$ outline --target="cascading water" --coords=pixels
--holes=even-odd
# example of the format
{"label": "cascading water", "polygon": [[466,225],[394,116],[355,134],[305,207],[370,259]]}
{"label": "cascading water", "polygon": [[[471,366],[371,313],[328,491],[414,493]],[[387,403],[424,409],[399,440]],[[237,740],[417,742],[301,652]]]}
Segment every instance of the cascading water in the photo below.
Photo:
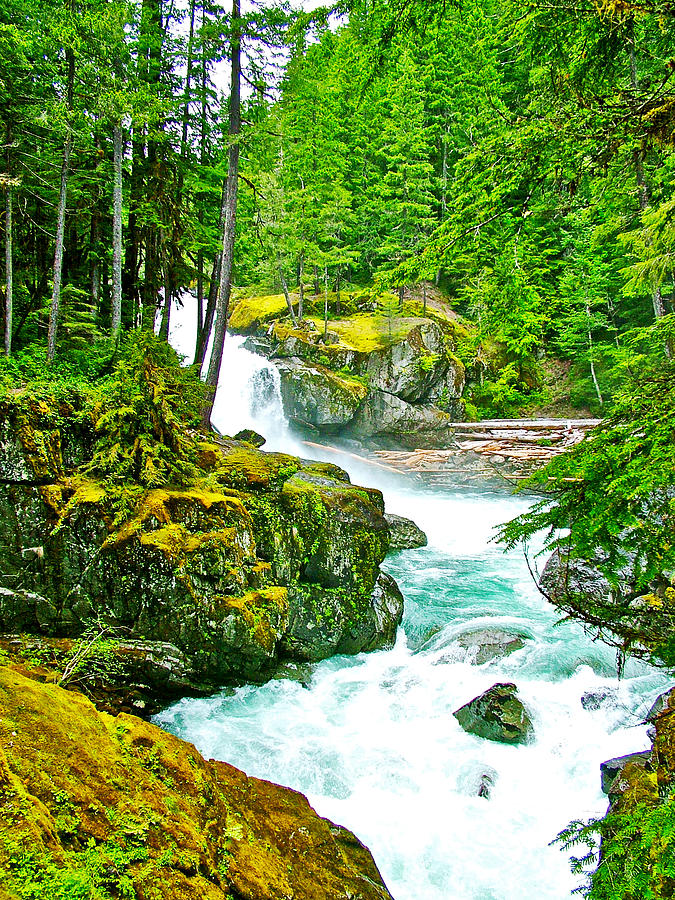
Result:
{"label": "cascading water", "polygon": [[[564,854],[548,844],[570,820],[602,814],[607,804],[598,784],[601,760],[648,747],[645,728],[639,724],[653,699],[669,685],[664,675],[646,665],[630,662],[621,683],[616,681],[614,655],[608,647],[591,641],[578,626],[569,623],[556,627],[556,613],[537,591],[521,554],[505,554],[489,542],[495,526],[527,508],[526,499],[478,493],[424,493],[383,485],[380,471],[363,467],[354,479],[383,487],[389,510],[412,517],[429,535],[429,547],[388,557],[386,568],[397,579],[406,599],[404,626],[393,650],[329,660],[316,666],[301,681],[278,680],[199,700],[183,700],[157,717],[158,724],[194,742],[205,756],[227,760],[245,771],[304,791],[319,813],[353,829],[369,845],[395,900],[564,900],[576,884]],[[245,416],[251,383],[271,366],[241,348],[240,340],[228,337],[224,389],[217,400],[217,420],[227,432],[250,426],[271,437],[272,448],[308,454],[286,431],[276,393],[265,410]],[[507,746],[467,735],[451,713],[497,682],[514,681],[534,720],[535,740],[526,746]],[[460,639],[467,631],[494,627],[523,637],[523,646],[508,656],[476,665]],[[491,785],[489,798],[479,795],[480,785]],[[352,459],[337,460],[349,470]]]}

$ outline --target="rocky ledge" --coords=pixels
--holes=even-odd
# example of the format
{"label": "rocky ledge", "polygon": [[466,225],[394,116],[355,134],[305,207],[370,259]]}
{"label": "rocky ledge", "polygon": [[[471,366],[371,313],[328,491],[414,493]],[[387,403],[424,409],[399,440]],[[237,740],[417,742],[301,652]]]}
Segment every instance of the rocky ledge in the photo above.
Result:
{"label": "rocky ledge", "polygon": [[160,897],[188,900],[392,900],[369,851],[350,831],[316,815],[303,794],[254,778],[223,762],[205,761],[192,746],[135,717],[122,714],[114,718],[98,711],[85,697],[28,679],[7,666],[0,665],[0,899],[9,900],[31,897],[132,897],[144,900]]}
{"label": "rocky ledge", "polygon": [[291,421],[326,433],[347,432],[360,439],[391,435],[399,441],[406,435],[443,435],[451,421],[465,417],[461,399],[465,384],[465,367],[455,354],[455,339],[449,321],[447,333],[432,319],[396,318],[396,334],[367,350],[357,349],[334,332],[322,333],[310,319],[293,328],[285,322],[275,322],[266,339],[252,338],[251,347],[275,361],[281,376],[281,391],[285,414]]}
{"label": "rocky ledge", "polygon": [[[177,681],[185,694],[190,687],[269,678],[282,658],[315,661],[337,653],[355,653],[391,645],[402,615],[403,600],[394,581],[379,569],[390,542],[381,492],[352,485],[346,473],[333,465],[307,462],[285,454],[267,454],[245,441],[192,438],[195,449],[194,475],[182,483],[152,487],[122,485],[91,472],[90,460],[97,435],[94,426],[65,405],[39,401],[19,391],[0,404],[0,631],[70,637],[81,635],[91,623],[103,623],[124,640],[152,642],[146,653],[140,650],[146,668],[159,659],[158,685]],[[171,659],[179,660],[176,678],[164,670]]]}

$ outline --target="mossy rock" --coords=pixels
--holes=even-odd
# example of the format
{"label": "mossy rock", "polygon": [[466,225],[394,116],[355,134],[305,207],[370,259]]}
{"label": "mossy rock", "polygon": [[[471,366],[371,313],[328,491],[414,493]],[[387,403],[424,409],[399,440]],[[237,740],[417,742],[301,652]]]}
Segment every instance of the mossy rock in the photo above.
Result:
{"label": "mossy rock", "polygon": [[285,412],[288,417],[302,423],[324,429],[338,430],[350,423],[368,394],[368,387],[359,379],[345,375],[339,375],[322,365],[309,365],[296,358],[279,363],[278,367],[281,377],[281,393]]}
{"label": "mossy rock", "polygon": [[115,718],[97,711],[86,698],[51,685],[40,684],[0,665],[0,880],[7,897],[56,900],[77,887],[77,896],[159,898],[169,897],[184,900],[275,900],[281,897],[336,900],[349,896],[370,900],[386,900],[390,897],[369,851],[347,830],[317,816],[302,794],[251,777],[225,763],[204,760],[193,746],[137,718],[123,714]]}
{"label": "mossy rock", "polygon": [[0,546],[5,586],[0,594],[0,631],[24,631],[62,637],[80,635],[93,619],[127,631],[130,638],[171,644],[184,654],[197,679],[218,684],[271,677],[282,652],[291,653],[293,622],[325,622],[324,606],[341,625],[329,639],[316,630],[316,647],[300,655],[321,658],[340,646],[355,652],[391,643],[400,615],[373,633],[362,622],[377,623],[375,588],[388,540],[381,493],[352,486],[345,472],[327,463],[309,463],[284,454],[267,454],[244,442],[218,439],[196,442],[196,458],[204,476],[190,483],[150,489],[95,479],[83,469],[67,476],[59,450],[70,425],[62,420],[48,445],[53,448],[53,481],[35,486],[36,472],[43,471],[44,453],[34,454],[32,437],[24,450],[24,430],[13,430],[26,471],[17,471],[18,483],[0,490]]}
{"label": "mossy rock", "polygon": [[469,733],[493,741],[510,744],[525,744],[533,737],[534,731],[530,717],[522,702],[518,699],[516,686],[511,683],[499,683],[491,688],[453,713],[462,728]]}
{"label": "mossy rock", "polygon": [[233,333],[242,334],[254,334],[263,323],[269,322],[283,315],[288,310],[284,295],[268,295],[252,297],[244,296],[236,299],[228,322],[228,327]]}

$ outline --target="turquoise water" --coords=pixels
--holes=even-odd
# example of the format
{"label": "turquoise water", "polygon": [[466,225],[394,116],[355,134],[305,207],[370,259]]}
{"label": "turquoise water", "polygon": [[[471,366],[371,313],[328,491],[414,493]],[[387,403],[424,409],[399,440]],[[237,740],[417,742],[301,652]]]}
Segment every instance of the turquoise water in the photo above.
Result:
{"label": "turquoise water", "polygon": [[[654,698],[670,684],[663,674],[643,664],[630,663],[621,682],[616,681],[614,652],[573,624],[557,625],[557,614],[536,589],[523,555],[516,552],[505,554],[492,542],[495,526],[527,508],[527,499],[492,494],[422,493],[383,481],[380,471],[329,456],[350,470],[354,481],[383,488],[389,511],[412,517],[429,535],[429,547],[388,557],[385,567],[398,581],[406,600],[404,621],[394,649],[335,659],[316,665],[303,681],[277,680],[204,699],[184,699],[155,718],[158,724],[195,743],[204,756],[228,761],[249,773],[304,791],[320,814],[351,828],[370,847],[395,900],[564,900],[575,886],[565,854],[548,844],[570,820],[602,814],[608,805],[600,790],[599,765],[604,759],[647,748],[649,743],[641,720]],[[534,721],[535,740],[526,746],[506,746],[465,734],[452,715],[453,711],[499,681],[514,681]],[[523,634],[525,646],[505,658],[475,666],[457,639],[463,632],[492,627]],[[225,430],[233,396],[244,397],[257,370],[270,365],[240,349],[240,341],[228,338],[227,399],[216,413]],[[257,429],[274,436],[271,448],[309,455],[286,431],[279,409],[269,405],[253,420]],[[607,694],[597,710],[583,709],[580,697],[589,690]],[[478,787],[487,773],[495,783],[489,799],[478,796]],[[239,402],[236,414],[246,420],[246,410]]]}
{"label": "turquoise water", "polygon": [[[488,541],[495,523],[524,509],[525,501],[505,497],[453,494],[431,496],[396,494],[390,498],[394,511],[410,513],[430,535],[430,547],[389,557],[385,567],[397,579],[406,599],[405,620],[393,650],[333,659],[315,666],[306,685],[283,679],[206,699],[181,701],[156,719],[164,727],[195,743],[205,756],[226,760],[254,775],[302,790],[319,813],[351,828],[369,845],[395,900],[563,900],[575,885],[565,854],[547,845],[570,819],[602,814],[607,803],[599,788],[600,761],[649,746],[640,718],[668,683],[661,673],[641,664],[630,663],[621,682],[616,681],[614,652],[589,638],[577,625],[556,625],[556,614],[535,589],[524,559],[516,553],[505,555]],[[535,741],[526,747],[504,746],[465,734],[451,713],[498,681],[514,681],[535,722]],[[504,659],[473,666],[456,638],[464,631],[493,626],[525,635],[525,646]],[[580,697],[588,690],[608,691],[608,697],[598,710],[583,710]],[[476,795],[482,774],[490,772],[495,782],[490,800]]]}

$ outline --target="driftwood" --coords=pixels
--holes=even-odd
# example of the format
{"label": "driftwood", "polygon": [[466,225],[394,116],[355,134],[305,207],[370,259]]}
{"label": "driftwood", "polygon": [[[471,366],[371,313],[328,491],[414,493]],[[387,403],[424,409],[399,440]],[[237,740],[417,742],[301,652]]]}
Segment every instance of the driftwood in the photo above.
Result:
{"label": "driftwood", "polygon": [[451,429],[455,435],[455,447],[447,450],[416,449],[412,451],[378,450],[373,454],[386,466],[415,475],[433,483],[450,480],[457,474],[469,475],[476,478],[499,475],[515,481],[528,477],[530,472],[581,441],[589,429],[599,424],[599,420],[506,420],[502,421],[483,421],[475,423],[453,423]]}

